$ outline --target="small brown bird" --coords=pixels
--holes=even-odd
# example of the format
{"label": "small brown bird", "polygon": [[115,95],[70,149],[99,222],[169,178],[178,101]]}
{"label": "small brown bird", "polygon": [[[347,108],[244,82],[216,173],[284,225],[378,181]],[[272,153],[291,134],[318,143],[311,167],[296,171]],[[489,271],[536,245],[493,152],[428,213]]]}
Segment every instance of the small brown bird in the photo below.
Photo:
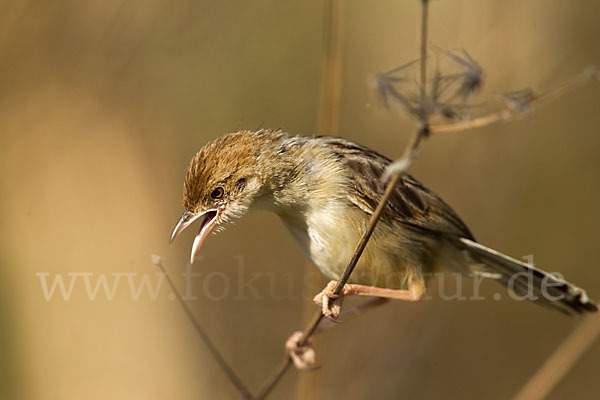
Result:
{"label": "small brown bird", "polygon": [[[201,226],[192,246],[191,263],[208,234],[254,209],[268,210],[278,214],[308,258],[329,279],[334,281],[340,278],[384,191],[384,185],[381,178],[390,160],[374,151],[345,139],[325,136],[311,137],[291,136],[281,131],[260,130],[256,132],[244,131],[225,135],[206,145],[192,160],[184,182],[183,205],[186,209],[172,232],[171,240],[196,220],[201,220]],[[477,243],[468,228],[447,203],[409,175],[405,173],[396,188],[342,295],[356,294],[417,301],[425,295],[427,277],[439,268],[492,278],[503,284],[515,293],[568,314],[597,311],[597,305],[589,299],[585,291],[549,273],[511,258]],[[326,289],[315,298],[327,316],[338,316],[339,307],[329,305],[334,282],[330,282]]]}

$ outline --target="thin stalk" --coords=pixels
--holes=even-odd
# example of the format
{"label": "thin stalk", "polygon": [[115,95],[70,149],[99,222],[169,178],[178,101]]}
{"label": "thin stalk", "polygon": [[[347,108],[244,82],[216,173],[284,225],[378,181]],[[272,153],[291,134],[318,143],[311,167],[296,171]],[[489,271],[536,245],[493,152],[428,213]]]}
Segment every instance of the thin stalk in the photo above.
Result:
{"label": "thin stalk", "polygon": [[[342,276],[338,281],[334,291],[334,295],[339,295],[350,277],[364,250],[373,232],[380,217],[384,211],[388,200],[391,196],[396,186],[400,181],[403,174],[411,165],[420,150],[425,139],[429,137],[430,132],[427,122],[427,116],[423,115],[421,119],[421,125],[405,149],[403,155],[399,161],[394,163],[396,167],[387,181],[386,189],[370,219],[367,228],[361,237],[349,262]],[[425,99],[427,52],[427,38],[428,0],[421,0],[422,7],[421,32],[421,96]],[[279,381],[291,364],[290,356],[286,354],[284,358],[263,384],[255,398],[256,400],[264,399],[271,391]],[[314,315],[304,332],[302,338],[298,343],[300,347],[305,346],[310,338],[315,332],[324,316],[320,309]]]}
{"label": "thin stalk", "polygon": [[594,343],[600,334],[600,319],[596,314],[588,317],[578,325],[570,335],[558,346],[554,352],[544,363],[540,368],[529,380],[519,392],[514,396],[512,400],[541,400],[547,397],[557,385]]}
{"label": "thin stalk", "polygon": [[428,17],[428,8],[429,0],[422,0],[421,30],[420,51],[421,58],[420,59],[420,67],[421,93],[421,97],[424,99],[426,96],[427,68],[427,51]]}
{"label": "thin stalk", "polygon": [[161,269],[173,293],[183,309],[187,318],[192,324],[195,330],[207,347],[209,351],[215,359],[227,377],[235,387],[245,400],[252,400],[253,396],[246,386],[242,382],[232,368],[223,357],[208,335],[196,319],[187,304],[182,297],[161,262],[159,261],[154,264]]}

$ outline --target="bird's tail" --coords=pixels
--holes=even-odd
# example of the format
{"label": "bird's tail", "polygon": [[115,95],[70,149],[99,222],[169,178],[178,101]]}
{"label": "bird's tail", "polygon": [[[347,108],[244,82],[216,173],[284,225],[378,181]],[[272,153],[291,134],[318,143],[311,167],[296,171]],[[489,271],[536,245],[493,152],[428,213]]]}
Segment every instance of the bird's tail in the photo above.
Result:
{"label": "bird's tail", "polygon": [[530,300],[542,305],[548,306],[569,315],[598,311],[598,306],[590,299],[584,290],[560,278],[553,274],[514,259],[466,238],[454,239],[456,246],[467,252],[472,260],[479,264],[483,264],[483,269],[479,272],[495,279],[506,287],[516,298]]}

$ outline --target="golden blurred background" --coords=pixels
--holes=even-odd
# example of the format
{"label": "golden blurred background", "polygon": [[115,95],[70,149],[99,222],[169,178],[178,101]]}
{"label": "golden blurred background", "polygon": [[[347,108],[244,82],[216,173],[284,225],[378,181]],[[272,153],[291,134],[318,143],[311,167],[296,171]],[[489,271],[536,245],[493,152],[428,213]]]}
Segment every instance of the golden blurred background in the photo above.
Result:
{"label": "golden blurred background", "polygon": [[[155,296],[139,285],[145,280],[156,288],[161,279],[150,255],[158,254],[197,318],[244,381],[254,391],[282,358],[284,340],[304,323],[302,314],[320,285],[305,277],[305,260],[275,215],[255,213],[207,241],[193,270],[193,293],[187,293],[186,270],[193,233],[186,233],[169,249],[168,236],[181,211],[182,180],[191,156],[209,140],[229,131],[267,127],[310,136],[316,132],[322,64],[324,3],[317,1],[233,1],[1,0],[0,7],[0,135],[2,210],[0,289],[0,397],[6,399],[199,399],[239,397],[191,326],[163,280]],[[591,82],[538,110],[532,118],[473,131],[433,137],[415,163],[412,173],[453,205],[481,242],[518,258],[532,254],[536,264],[562,273],[600,299],[600,271],[597,258],[600,193],[600,86]],[[444,301],[438,298],[418,304],[393,303],[328,331],[319,342],[320,384],[311,390],[311,398],[506,399],[515,394],[578,322],[534,305],[505,298],[493,301],[496,285],[483,283],[484,301]],[[466,49],[486,70],[483,98],[529,86],[542,90],[567,79],[591,64],[600,65],[600,1],[567,2],[558,0],[500,1],[439,0],[430,4],[431,43],[443,49]],[[377,105],[366,78],[417,58],[418,1],[353,1],[344,2],[340,134],[397,158],[413,130],[413,122]],[[592,398],[599,389],[600,344],[596,343],[551,393],[549,399]],[[272,393],[272,398],[307,397],[296,372],[290,370]],[[65,301],[57,285],[52,296],[43,289],[59,276],[72,291]],[[106,296],[102,285],[91,300],[84,282],[94,287],[104,275],[115,297]]]}

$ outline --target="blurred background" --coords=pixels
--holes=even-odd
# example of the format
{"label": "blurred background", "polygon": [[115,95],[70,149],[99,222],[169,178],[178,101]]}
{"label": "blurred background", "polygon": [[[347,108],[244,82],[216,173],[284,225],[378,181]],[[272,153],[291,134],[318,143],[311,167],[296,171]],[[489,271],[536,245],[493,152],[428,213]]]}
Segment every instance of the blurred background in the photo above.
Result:
{"label": "blurred background", "polygon": [[[240,398],[191,326],[150,259],[157,254],[197,318],[245,383],[254,391],[282,358],[284,341],[293,330],[303,328],[311,297],[326,282],[307,263],[275,215],[256,212],[205,243],[191,279],[185,279],[194,228],[169,248],[168,237],[181,212],[182,181],[190,159],[206,142],[226,132],[264,127],[307,135],[317,133],[322,67],[324,3],[319,1],[241,1],[1,0],[0,7],[0,180],[2,221],[0,248],[0,398],[14,399],[166,399]],[[448,201],[469,225],[479,241],[518,258],[533,254],[535,263],[585,287],[593,298],[600,299],[600,273],[597,250],[600,195],[600,87],[592,82],[537,110],[533,118],[462,133],[438,135],[429,141],[411,173]],[[321,369],[311,374],[289,370],[272,394],[272,398],[503,399],[513,396],[577,324],[577,320],[504,296],[496,302],[497,285],[485,282],[480,290],[486,301],[444,301],[437,297],[419,304],[392,303],[324,333],[317,343]],[[600,65],[600,1],[567,2],[558,0],[500,1],[439,0],[430,4],[431,43],[443,49],[466,49],[486,70],[483,98],[529,86],[542,90],[572,77],[591,64]],[[394,158],[400,155],[415,125],[409,120],[377,105],[366,78],[417,58],[419,1],[353,1],[344,2],[342,21],[343,49],[339,133]],[[599,390],[600,345],[596,343],[551,393],[549,399],[590,398]]]}

